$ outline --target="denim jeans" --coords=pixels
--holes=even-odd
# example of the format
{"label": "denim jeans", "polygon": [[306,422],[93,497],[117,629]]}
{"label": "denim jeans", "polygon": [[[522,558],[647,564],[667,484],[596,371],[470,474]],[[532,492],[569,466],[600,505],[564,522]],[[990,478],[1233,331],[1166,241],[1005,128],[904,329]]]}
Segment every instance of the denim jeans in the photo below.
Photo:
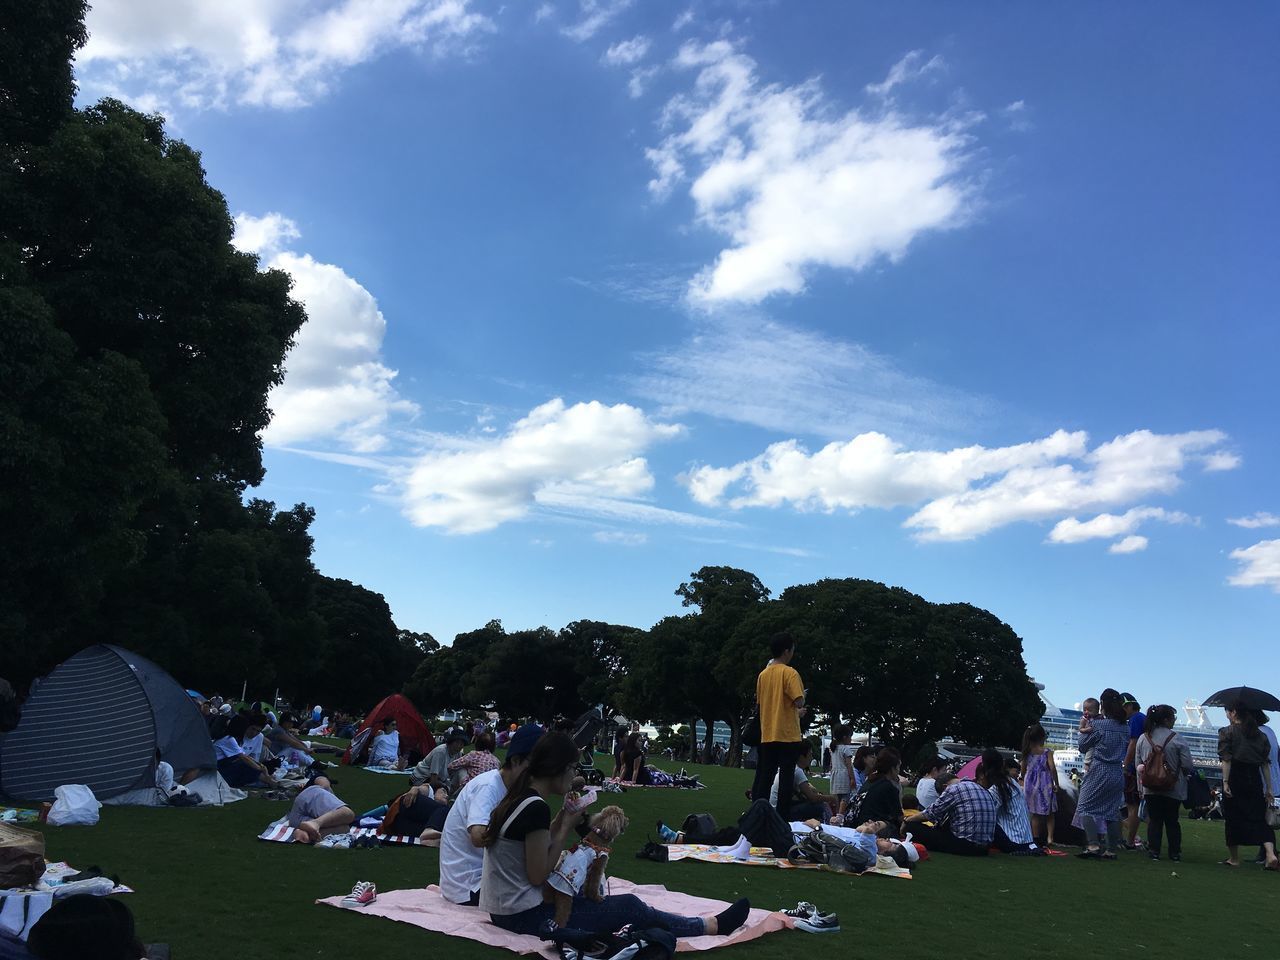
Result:
{"label": "denim jeans", "polygon": [[[605,897],[600,903],[584,897],[575,897],[567,927],[595,933],[613,933],[628,923],[637,929],[658,928],[664,929],[679,937],[704,936],[706,926],[700,917],[685,917],[656,910],[634,895],[622,894]],[[555,909],[553,904],[543,903],[519,913],[507,915],[491,915],[492,922],[499,927],[518,934],[539,935],[554,917]]]}

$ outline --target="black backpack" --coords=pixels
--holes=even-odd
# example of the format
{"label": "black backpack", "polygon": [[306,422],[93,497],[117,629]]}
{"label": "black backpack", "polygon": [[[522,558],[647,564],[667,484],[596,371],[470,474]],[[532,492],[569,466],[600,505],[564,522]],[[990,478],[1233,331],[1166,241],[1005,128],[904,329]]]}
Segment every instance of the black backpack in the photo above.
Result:
{"label": "black backpack", "polygon": [[774,807],[766,799],[756,799],[738,821],[738,828],[753,846],[769,847],[778,859],[786,858],[794,840],[790,824],[783,820]]}

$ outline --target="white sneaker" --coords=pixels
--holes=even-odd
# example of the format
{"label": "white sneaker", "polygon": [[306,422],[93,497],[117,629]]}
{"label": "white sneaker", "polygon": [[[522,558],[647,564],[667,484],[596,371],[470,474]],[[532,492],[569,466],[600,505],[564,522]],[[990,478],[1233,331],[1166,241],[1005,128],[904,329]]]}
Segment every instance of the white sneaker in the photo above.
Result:
{"label": "white sneaker", "polygon": [[376,885],[372,882],[362,881],[355,884],[350,894],[343,898],[340,905],[345,908],[359,908],[367,906],[375,901],[377,897]]}

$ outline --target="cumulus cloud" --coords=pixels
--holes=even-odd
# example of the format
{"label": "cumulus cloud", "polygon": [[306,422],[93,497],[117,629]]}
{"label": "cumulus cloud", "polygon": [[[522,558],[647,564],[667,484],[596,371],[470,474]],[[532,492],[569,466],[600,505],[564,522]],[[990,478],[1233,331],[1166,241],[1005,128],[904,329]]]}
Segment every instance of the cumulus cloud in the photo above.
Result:
{"label": "cumulus cloud", "polygon": [[590,39],[632,5],[633,0],[580,0],[580,20],[561,31],[564,35],[577,42],[584,42]]}
{"label": "cumulus cloud", "polygon": [[602,56],[602,62],[611,66],[627,66],[635,64],[644,59],[650,48],[651,43],[649,39],[641,34],[630,39],[618,42],[610,46]]}
{"label": "cumulus cloud", "polygon": [[301,236],[295,223],[277,212],[255,217],[242,213],[236,216],[235,244],[239,249],[259,254],[264,268],[281,269],[293,278],[292,296],[303,304],[308,316],[285,360],[285,379],[268,395],[273,417],[263,436],[264,443],[279,447],[320,440],[338,441],[359,454],[383,450],[390,443],[385,431],[392,416],[413,416],[419,408],[399,395],[392,383],[397,373],[383,364],[380,354],[387,324],[373,295],[336,265],[316,261],[309,255],[280,249]]}
{"label": "cumulus cloud", "polygon": [[1229,556],[1240,564],[1237,572],[1228,578],[1228,583],[1235,586],[1247,587],[1258,586],[1270,586],[1275,592],[1280,593],[1280,539],[1261,541],[1249,547],[1233,550]]}
{"label": "cumulus cloud", "polygon": [[1280,515],[1273,514],[1268,512],[1258,512],[1249,516],[1228,519],[1227,523],[1247,529],[1255,529],[1276,526],[1280,526]]}
{"label": "cumulus cloud", "polygon": [[1126,554],[1138,552],[1145,550],[1149,543],[1148,538],[1140,535],[1130,535],[1110,545],[1107,551],[1113,554]]}
{"label": "cumulus cloud", "polygon": [[692,336],[677,345],[644,358],[644,370],[629,381],[637,394],[669,407],[677,416],[689,411],[786,434],[838,438],[877,429],[916,440],[980,419],[992,407],[988,401],[903,372],[893,362],[858,344],[763,318],[737,316],[705,320]]}
{"label": "cumulus cloud", "polygon": [[89,41],[77,57],[77,74],[82,86],[93,94],[114,94],[146,108],[181,109],[223,108],[235,104],[288,108],[304,106],[323,96],[343,71],[399,48],[421,49],[436,55],[470,47],[477,35],[493,29],[492,20],[469,9],[471,0],[342,0],[335,5],[311,0],[134,0],[93,4],[87,18]]}
{"label": "cumulus cloud", "polygon": [[[837,112],[815,80],[789,87],[761,83],[754,60],[724,40],[707,44],[685,43],[672,66],[698,72],[692,91],[673,98],[663,111],[667,137],[646,152],[655,172],[649,190],[661,200],[687,179],[698,223],[728,238],[731,244],[690,283],[689,299],[704,306],[727,302],[756,303],[773,294],[801,292],[813,267],[862,270],[881,260],[897,261],[920,234],[961,225],[972,207],[970,186],[965,180],[968,120],[913,121],[887,101],[878,100],[876,113]],[[906,80],[889,76],[887,90]]]}
{"label": "cumulus cloud", "polygon": [[699,466],[682,478],[695,501],[707,505],[724,504],[731,508],[791,506],[803,510],[919,507],[903,524],[921,540],[968,540],[1015,522],[1054,520],[1085,510],[1125,505],[1154,494],[1169,494],[1181,484],[1181,473],[1191,459],[1221,444],[1226,436],[1215,430],[1166,435],[1143,430],[1117,437],[1090,450],[1086,433],[1058,431],[1048,437],[1012,446],[992,448],[973,446],[945,451],[906,449],[881,433],[865,433],[845,442],[834,442],[811,454],[796,439],[775,443],[753,459],[727,467]]}
{"label": "cumulus cloud", "polygon": [[[1167,511],[1162,508],[1141,506],[1133,508],[1120,515],[1104,513],[1085,521],[1070,517],[1058,522],[1051,531],[1048,537],[1049,542],[1069,544],[1082,542],[1092,539],[1111,539],[1131,534],[1146,520],[1158,520],[1175,524],[1189,522],[1191,518],[1183,512]],[[1141,547],[1131,547],[1127,549],[1117,549],[1118,544],[1112,546],[1112,552],[1129,552],[1146,547],[1146,539],[1139,537],[1143,542]]]}
{"label": "cumulus cloud", "polygon": [[649,512],[676,514],[642,502],[655,484],[643,453],[655,444],[680,435],[680,425],[654,422],[639,408],[624,404],[608,406],[596,401],[568,405],[558,398],[538,406],[500,436],[480,439],[461,438],[423,454],[397,478],[402,492],[404,511],[415,525],[440,527],[451,533],[474,533],[492,529],[503,523],[523,518],[537,505],[600,516],[614,510],[619,517],[660,519]]}

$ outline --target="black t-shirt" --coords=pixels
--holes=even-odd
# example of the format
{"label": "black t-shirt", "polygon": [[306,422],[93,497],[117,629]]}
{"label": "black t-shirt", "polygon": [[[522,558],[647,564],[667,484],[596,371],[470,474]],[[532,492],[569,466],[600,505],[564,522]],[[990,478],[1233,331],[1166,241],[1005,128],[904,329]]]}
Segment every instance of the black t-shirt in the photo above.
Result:
{"label": "black t-shirt", "polygon": [[871,820],[885,820],[892,824],[902,821],[903,815],[900,794],[896,785],[888,779],[881,778],[867,782],[853,799],[851,815],[846,822],[852,827]]}
{"label": "black t-shirt", "polygon": [[551,823],[550,806],[532,788],[528,788],[522,794],[515,807],[517,807],[528,797],[537,798],[532,802],[527,804],[514,819],[510,821],[502,835],[506,839],[523,842],[529,834],[542,830],[549,830]]}

